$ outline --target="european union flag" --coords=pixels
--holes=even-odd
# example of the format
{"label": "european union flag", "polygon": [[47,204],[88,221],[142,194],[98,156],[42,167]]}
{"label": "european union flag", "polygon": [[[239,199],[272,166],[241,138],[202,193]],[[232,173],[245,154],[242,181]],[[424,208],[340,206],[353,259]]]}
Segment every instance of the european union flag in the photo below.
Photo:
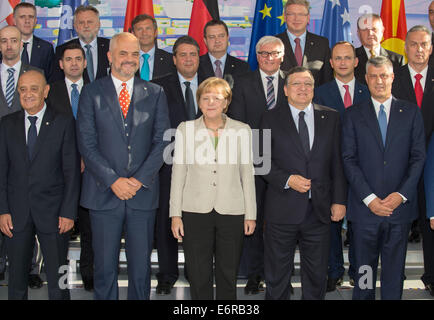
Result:
{"label": "european union flag", "polygon": [[88,5],[88,0],[63,0],[62,9],[59,26],[58,38],[57,45],[58,46],[71,39],[77,36],[75,31],[73,27],[73,15],[77,6],[84,5]]}
{"label": "european union flag", "polygon": [[333,47],[334,44],[340,41],[345,41],[352,42],[351,37],[350,15],[349,14],[348,0],[325,0],[322,22],[321,26],[320,35],[325,37],[329,39],[330,47]]}
{"label": "european union flag", "polygon": [[256,4],[251,37],[248,60],[251,70],[257,70],[256,45],[260,38],[266,35],[275,35],[284,31],[286,26],[285,23],[282,0],[257,0]]}

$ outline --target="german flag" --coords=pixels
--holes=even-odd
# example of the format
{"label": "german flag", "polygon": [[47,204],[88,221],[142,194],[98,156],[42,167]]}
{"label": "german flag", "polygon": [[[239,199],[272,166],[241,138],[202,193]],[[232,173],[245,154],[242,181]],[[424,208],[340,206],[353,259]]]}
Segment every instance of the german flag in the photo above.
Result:
{"label": "german flag", "polygon": [[217,0],[194,0],[189,27],[188,35],[194,38],[198,43],[200,47],[200,55],[207,53],[207,49],[205,44],[204,39],[203,29],[207,22],[214,19],[219,20],[219,13]]}
{"label": "german flag", "polygon": [[383,22],[385,29],[383,36],[382,45],[384,48],[402,55],[405,56],[405,39],[407,31],[406,19],[405,10],[404,0],[383,0],[382,3],[381,14],[381,18]]}

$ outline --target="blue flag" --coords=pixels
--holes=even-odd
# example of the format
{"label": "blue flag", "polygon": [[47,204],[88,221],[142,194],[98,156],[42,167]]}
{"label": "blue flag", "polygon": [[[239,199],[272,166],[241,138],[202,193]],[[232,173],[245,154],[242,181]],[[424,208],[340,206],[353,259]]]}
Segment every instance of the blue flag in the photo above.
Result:
{"label": "blue flag", "polygon": [[71,39],[77,36],[75,31],[73,27],[73,15],[77,6],[84,5],[88,5],[88,0],[63,0],[59,28],[57,46],[58,46]]}
{"label": "blue flag", "polygon": [[253,23],[251,37],[248,60],[251,70],[257,70],[256,45],[260,38],[266,35],[271,35],[273,36],[284,31],[286,27],[283,8],[282,0],[257,0],[256,3]]}
{"label": "blue flag", "polygon": [[331,46],[332,48],[334,44],[340,41],[345,41],[352,42],[351,35],[350,17],[349,14],[348,0],[325,0],[322,22],[321,26],[320,35],[325,37],[329,39],[330,48]]}

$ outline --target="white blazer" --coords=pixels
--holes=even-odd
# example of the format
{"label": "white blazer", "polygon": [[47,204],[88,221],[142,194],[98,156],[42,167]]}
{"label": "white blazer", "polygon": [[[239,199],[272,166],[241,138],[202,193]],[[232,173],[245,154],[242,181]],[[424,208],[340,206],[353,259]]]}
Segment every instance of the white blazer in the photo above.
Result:
{"label": "white blazer", "polygon": [[175,152],[172,173],[170,199],[170,217],[182,216],[182,211],[198,213],[208,213],[215,209],[219,214],[228,215],[245,215],[245,220],[256,220],[256,203],[251,130],[248,125],[223,115],[226,119],[225,126],[220,132],[216,150],[214,142],[209,130],[205,126],[203,116],[195,120],[183,122],[177,128],[175,140]]}

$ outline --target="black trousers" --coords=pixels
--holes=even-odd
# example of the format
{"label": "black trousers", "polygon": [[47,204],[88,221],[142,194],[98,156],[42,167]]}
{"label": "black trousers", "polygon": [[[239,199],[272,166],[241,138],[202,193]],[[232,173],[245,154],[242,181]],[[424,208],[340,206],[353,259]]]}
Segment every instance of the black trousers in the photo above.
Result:
{"label": "black trousers", "polygon": [[266,222],[264,230],[264,247],[265,259],[264,259],[266,290],[266,299],[271,300],[289,300],[290,296],[290,281],[291,275],[294,265],[294,257],[297,241],[300,249],[301,271],[302,299],[309,300],[324,300],[326,291],[327,273],[329,252],[330,234],[330,224],[325,224],[319,220],[312,209],[312,205],[309,205],[307,211],[304,221],[300,224],[282,224]]}
{"label": "black trousers", "polygon": [[185,260],[189,274],[191,297],[194,300],[212,300],[214,296],[213,293],[213,256],[215,259],[215,268],[216,300],[236,300],[236,285],[237,275],[244,237],[244,215],[229,215],[219,214],[215,210],[207,214],[183,212],[184,236],[183,241]]}
{"label": "black trousers", "polygon": [[50,300],[70,300],[70,293],[64,280],[60,282],[66,285],[61,287],[59,282],[64,275],[59,272],[62,265],[67,271],[67,256],[70,232],[63,234],[59,234],[58,231],[51,233],[44,233],[37,229],[30,214],[26,227],[22,231],[18,232],[13,231],[13,237],[11,238],[5,236],[7,252],[9,263],[8,300],[28,300],[28,276],[32,261],[34,243],[36,234],[39,240],[44,260],[48,284],[48,295]]}

